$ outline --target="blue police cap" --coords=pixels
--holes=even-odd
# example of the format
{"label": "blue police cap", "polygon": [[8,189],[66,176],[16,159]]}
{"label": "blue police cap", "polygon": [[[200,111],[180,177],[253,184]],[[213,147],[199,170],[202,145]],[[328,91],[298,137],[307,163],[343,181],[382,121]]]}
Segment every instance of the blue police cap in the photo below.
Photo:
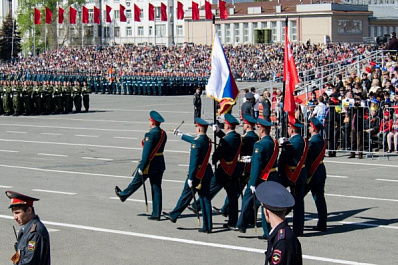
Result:
{"label": "blue police cap", "polygon": [[200,126],[205,127],[209,125],[206,121],[198,117],[195,118],[195,123]]}
{"label": "blue police cap", "polygon": [[33,207],[33,203],[34,201],[38,201],[40,199],[35,198],[25,195],[12,191],[6,191],[5,193],[8,198],[12,200],[11,201],[9,208],[18,207],[16,206],[21,206],[25,205]]}
{"label": "blue police cap", "polygon": [[257,186],[255,193],[257,198],[264,206],[266,208],[273,211],[281,211],[285,210],[294,206],[295,202],[293,197],[287,189],[280,184],[276,182],[272,181],[266,181]]}
{"label": "blue police cap", "polygon": [[226,122],[232,125],[239,125],[239,121],[233,116],[230,114],[225,114],[224,116],[225,122]]}
{"label": "blue police cap", "polygon": [[323,130],[324,126],[322,124],[318,119],[319,118],[313,117],[310,120],[310,124],[318,130],[321,131],[319,130]]}
{"label": "blue police cap", "polygon": [[262,126],[267,127],[269,127],[273,125],[272,123],[263,119],[259,118],[258,120],[257,118],[257,123]]}
{"label": "blue police cap", "polygon": [[248,123],[253,124],[253,125],[257,123],[256,119],[253,117],[249,115],[245,114],[246,115],[243,115],[244,122]]}
{"label": "blue police cap", "polygon": [[295,119],[295,123],[294,124],[289,121],[289,126],[295,127],[298,128],[303,128],[304,126],[303,125],[299,120]]}
{"label": "blue police cap", "polygon": [[248,92],[245,94],[245,98],[248,100],[254,99],[254,94],[252,92]]}
{"label": "blue police cap", "polygon": [[160,123],[164,122],[164,120],[162,116],[156,111],[152,110],[150,113],[150,118],[154,121]]}

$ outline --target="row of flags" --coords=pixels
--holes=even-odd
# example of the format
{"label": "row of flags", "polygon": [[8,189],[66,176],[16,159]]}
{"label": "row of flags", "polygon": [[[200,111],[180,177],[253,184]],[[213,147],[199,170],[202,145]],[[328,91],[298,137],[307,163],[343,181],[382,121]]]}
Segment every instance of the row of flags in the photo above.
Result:
{"label": "row of flags", "polygon": [[[228,14],[225,1],[219,0],[220,18],[223,19],[228,19]],[[199,4],[193,1],[192,2],[192,20],[200,20],[199,9]],[[213,19],[212,7],[211,3],[205,0],[205,19]],[[69,18],[70,24],[76,24],[77,12],[75,8],[69,6]],[[93,22],[96,24],[100,24],[100,19],[101,13],[98,7],[94,6],[93,13]],[[148,10],[148,21],[155,21],[155,8],[153,4],[149,3]],[[177,19],[180,20],[184,19],[184,13],[183,4],[178,1],[177,4]],[[89,23],[89,11],[87,7],[83,6],[82,9],[82,23],[87,24]],[[161,21],[167,21],[167,6],[163,3],[161,3],[160,14]],[[45,24],[52,24],[52,11],[47,7],[45,7]],[[134,21],[141,22],[141,9],[134,3]],[[34,7],[34,24],[36,25],[41,24],[41,11]],[[120,22],[127,22],[126,11],[126,7],[120,4],[119,13],[120,11]],[[64,22],[64,9],[58,6],[58,23],[61,24]],[[110,14],[112,10],[111,6],[106,5],[106,22],[111,23],[112,21]]]}

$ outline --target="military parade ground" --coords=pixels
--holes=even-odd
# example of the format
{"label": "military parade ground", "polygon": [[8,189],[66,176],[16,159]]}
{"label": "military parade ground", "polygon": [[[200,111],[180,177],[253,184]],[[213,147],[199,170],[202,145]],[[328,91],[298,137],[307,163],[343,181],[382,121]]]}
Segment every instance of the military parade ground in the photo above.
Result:
{"label": "military parade ground", "polygon": [[[15,241],[13,226],[17,226],[8,207],[9,200],[4,196],[4,191],[13,190],[39,198],[35,205],[36,211],[49,231],[51,239],[51,263],[59,265],[90,264],[263,264],[267,241],[258,239],[254,227],[249,227],[245,234],[223,228],[226,218],[221,215],[213,214],[213,230],[212,234],[198,233],[199,226],[195,215],[187,209],[175,224],[163,217],[158,221],[149,221],[145,210],[144,193],[141,188],[123,203],[115,196],[114,189],[116,185],[126,187],[130,182],[142,152],[141,143],[144,133],[148,131],[148,119],[150,110],[157,110],[166,120],[160,125],[169,134],[164,153],[166,168],[163,177],[163,211],[172,211],[183,187],[187,175],[189,159],[189,145],[169,131],[185,121],[179,130],[194,135],[192,96],[159,97],[102,95],[91,94],[90,99],[90,112],[76,114],[43,116],[5,116],[0,118],[0,166],[1,170],[0,187],[2,191],[0,213],[1,244],[0,253],[0,264],[9,264],[14,249],[11,243]],[[328,173],[325,190],[328,211],[328,228],[325,233],[311,230],[316,224],[316,208],[311,195],[305,197],[305,222],[304,235],[299,238],[302,246],[303,264],[395,264],[398,259],[396,248],[398,197],[397,193],[398,183],[398,157],[377,157],[353,161],[347,159],[348,154],[341,153],[334,157],[326,157],[324,161]],[[226,196],[223,189],[212,202],[212,206],[221,207]],[[147,194],[151,198],[150,184],[147,180]],[[236,131],[243,132],[241,126]],[[291,226],[291,213],[288,217]],[[257,223],[261,224],[260,214]],[[209,136],[213,136],[210,129]]]}

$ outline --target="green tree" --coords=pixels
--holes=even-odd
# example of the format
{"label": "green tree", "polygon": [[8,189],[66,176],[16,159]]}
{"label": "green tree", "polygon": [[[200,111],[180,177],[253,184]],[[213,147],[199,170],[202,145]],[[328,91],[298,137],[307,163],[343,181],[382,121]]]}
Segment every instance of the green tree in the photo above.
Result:
{"label": "green tree", "polygon": [[12,18],[11,14],[8,14],[4,19],[2,27],[0,31],[0,59],[4,60],[8,60],[12,57],[16,57],[21,50],[21,41],[20,34],[17,28],[17,24],[15,20]]}

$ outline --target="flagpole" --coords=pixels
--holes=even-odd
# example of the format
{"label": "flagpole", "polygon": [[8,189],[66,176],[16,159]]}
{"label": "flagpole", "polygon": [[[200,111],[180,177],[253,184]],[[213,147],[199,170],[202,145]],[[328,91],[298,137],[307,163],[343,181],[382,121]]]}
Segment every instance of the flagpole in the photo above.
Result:
{"label": "flagpole", "polygon": [[[217,120],[216,122],[216,118],[217,106],[216,101],[213,96],[213,110],[214,108],[213,115],[213,124],[216,124]],[[217,137],[216,139],[217,133],[215,129],[214,134],[214,150],[216,150],[217,144]],[[215,28],[215,16],[213,13],[213,28]],[[216,170],[216,162],[214,165],[215,169],[213,170]],[[213,35],[212,33],[212,37],[213,39]]]}
{"label": "flagpole", "polygon": [[[284,75],[283,80],[284,78],[283,82],[282,103],[282,118],[281,120],[282,124],[281,131],[281,135],[282,137],[286,137],[288,136],[287,134],[285,118],[285,112],[284,110],[285,106],[284,102],[285,96],[285,87],[286,83],[285,78],[286,78]],[[287,28],[288,24],[288,17],[286,17],[285,22],[285,28]],[[285,45],[286,43],[286,31],[285,29]],[[284,57],[285,57],[286,53],[286,50],[284,53]],[[287,58],[284,58],[284,63],[286,59]],[[285,62],[284,65],[284,67],[286,67]],[[284,70],[286,70],[285,68]]]}
{"label": "flagpole", "polygon": [[46,48],[47,38],[47,23],[45,23],[45,42],[44,40],[45,44],[45,48],[44,52],[46,52]]}

